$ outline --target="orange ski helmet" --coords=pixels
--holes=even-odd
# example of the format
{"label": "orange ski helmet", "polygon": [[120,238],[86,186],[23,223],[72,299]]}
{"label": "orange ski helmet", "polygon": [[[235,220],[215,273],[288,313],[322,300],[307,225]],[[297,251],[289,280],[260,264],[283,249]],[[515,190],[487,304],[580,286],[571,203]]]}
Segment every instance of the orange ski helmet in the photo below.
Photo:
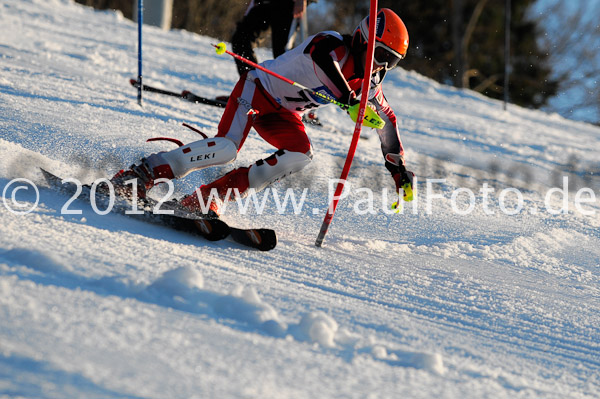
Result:
{"label": "orange ski helmet", "polygon": [[[397,66],[398,62],[405,57],[409,43],[409,38],[406,26],[397,14],[387,8],[383,8],[377,14],[377,18],[375,52],[375,61],[389,70]],[[353,34],[352,44],[354,49],[365,49],[368,42],[369,28],[369,18],[368,16],[359,23]]]}

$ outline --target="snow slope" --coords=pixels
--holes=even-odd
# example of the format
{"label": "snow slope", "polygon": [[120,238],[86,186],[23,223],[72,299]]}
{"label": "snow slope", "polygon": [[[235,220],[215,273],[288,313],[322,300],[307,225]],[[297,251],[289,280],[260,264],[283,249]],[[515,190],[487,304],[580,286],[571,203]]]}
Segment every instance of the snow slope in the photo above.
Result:
{"label": "snow slope", "polygon": [[[188,142],[199,136],[181,126],[184,121],[214,135],[222,110],[148,93],[141,108],[127,80],[137,74],[137,27],[118,13],[95,11],[66,0],[1,0],[0,9],[0,187],[3,193],[0,216],[0,397],[233,398],[535,398],[600,398],[600,277],[599,128],[539,112],[503,105],[477,94],[440,85],[417,74],[395,69],[386,80],[385,93],[399,117],[408,163],[420,178],[418,201],[405,205],[403,215],[389,214],[391,180],[383,167],[376,133],[365,130],[351,173],[349,196],[341,202],[323,248],[313,246],[328,200],[329,179],[338,177],[354,126],[342,112],[331,107],[318,111],[327,128],[308,128],[315,150],[314,162],[299,174],[273,186],[262,210],[229,205],[223,218],[235,224],[273,226],[281,237],[277,249],[267,253],[250,251],[230,241],[211,243],[116,214],[101,215],[82,199],[73,201],[45,186],[38,166],[87,183],[110,175],[148,153],[172,148],[170,143],[145,143],[148,138],[167,135]],[[209,97],[228,93],[238,78],[232,61],[211,51],[211,39],[179,31],[164,32],[144,27],[144,82],[171,90],[187,89]],[[234,165],[247,165],[273,151],[252,132]],[[178,197],[234,166],[195,172],[173,186]],[[297,213],[289,202],[279,213],[277,200],[288,190],[305,201]],[[29,179],[36,187],[16,189],[17,179]],[[570,190],[561,191],[563,175],[569,179]],[[371,214],[367,189],[373,190]]]}

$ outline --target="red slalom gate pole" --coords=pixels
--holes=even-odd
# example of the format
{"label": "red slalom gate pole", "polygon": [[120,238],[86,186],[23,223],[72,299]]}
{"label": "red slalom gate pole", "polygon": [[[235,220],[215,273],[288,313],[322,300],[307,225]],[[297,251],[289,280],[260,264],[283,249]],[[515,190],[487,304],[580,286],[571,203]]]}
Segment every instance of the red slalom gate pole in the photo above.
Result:
{"label": "red slalom gate pole", "polygon": [[377,8],[378,4],[377,0],[371,0],[370,4],[369,23],[369,36],[366,61],[359,112],[354,132],[342,172],[339,180],[331,203],[327,210],[327,213],[323,221],[319,234],[315,243],[316,247],[321,247],[325,236],[331,223],[341,195],[343,191],[345,181],[348,176],[359,139],[362,127],[362,122],[367,104],[374,56],[376,27],[377,23]]}

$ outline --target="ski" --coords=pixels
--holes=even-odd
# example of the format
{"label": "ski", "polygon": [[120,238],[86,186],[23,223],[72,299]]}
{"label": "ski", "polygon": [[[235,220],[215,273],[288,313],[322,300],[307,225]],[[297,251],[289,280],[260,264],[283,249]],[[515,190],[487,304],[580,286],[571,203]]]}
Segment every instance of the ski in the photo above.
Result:
{"label": "ski", "polygon": [[[227,102],[219,100],[207,98],[205,97],[199,96],[189,91],[185,90],[181,92],[176,92],[162,89],[150,86],[143,84],[143,90],[145,91],[171,96],[181,98],[187,101],[195,103],[200,103],[214,106],[222,108],[225,108]],[[130,84],[138,89],[140,83],[135,79],[130,79]]]}
{"label": "ski", "polygon": [[[207,218],[189,212],[184,208],[180,207],[175,201],[160,203],[150,198],[138,199],[136,206],[141,213],[133,213],[133,204],[129,199],[115,195],[117,201],[113,204],[112,212],[123,214],[142,221],[158,224],[180,231],[203,237],[210,241],[217,241],[222,240],[230,236],[234,241],[242,245],[264,251],[274,249],[277,243],[277,237],[275,231],[271,229],[244,229],[231,226],[219,218]],[[65,181],[60,177],[40,168],[44,177],[50,186],[68,195],[75,195],[80,188],[75,182]],[[92,190],[90,185],[81,185],[81,195],[91,201]],[[95,200],[105,202],[110,200],[110,195],[97,189],[95,195]],[[173,211],[170,213],[161,213],[165,211]],[[161,212],[156,212],[159,208]]]}
{"label": "ski", "polygon": [[[150,86],[143,84],[143,90],[145,91],[176,97],[195,103],[200,103],[214,106],[222,108],[226,107],[229,96],[220,96],[214,99],[199,96],[187,90],[183,90],[182,92],[176,92]],[[303,122],[312,126],[320,128],[324,126],[314,114],[309,112],[302,117]],[[135,79],[130,79],[130,84],[138,89],[140,83]]]}

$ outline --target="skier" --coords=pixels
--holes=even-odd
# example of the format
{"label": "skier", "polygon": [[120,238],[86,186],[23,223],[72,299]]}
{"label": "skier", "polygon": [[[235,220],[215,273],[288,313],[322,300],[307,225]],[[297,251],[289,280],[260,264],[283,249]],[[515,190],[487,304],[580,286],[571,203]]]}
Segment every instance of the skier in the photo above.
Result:
{"label": "skier", "polygon": [[[260,34],[270,26],[271,30],[272,45],[273,57],[275,58],[284,53],[288,39],[293,18],[299,18],[304,14],[307,4],[307,0],[251,0],[243,17],[237,24],[236,29],[231,40],[233,51],[238,54],[256,63],[258,62],[253,50],[253,44],[258,38]],[[254,68],[236,59],[235,61],[240,76]]]}
{"label": "skier", "polygon": [[[238,167],[216,180],[200,187],[180,200],[180,204],[193,212],[202,213],[210,206],[210,215],[218,216],[220,201],[225,200],[229,189],[229,199],[236,199],[231,190],[237,189],[243,197],[251,188],[260,191],[270,184],[307,166],[312,161],[312,146],[300,117],[303,112],[324,105],[325,101],[272,76],[260,70],[252,70],[243,74],[232,92],[214,138],[199,140],[170,151],[153,154],[115,175],[111,181],[117,187],[125,187],[128,181],[135,178],[140,198],[155,184],[157,178],[181,178],[193,171],[212,166],[234,162],[252,126],[265,141],[278,149],[275,153],[246,167]],[[262,66],[314,90],[336,98],[343,103],[353,105],[357,103],[364,74],[369,22],[368,17],[361,21],[352,36],[330,31],[318,33],[274,60],[265,61]],[[406,54],[408,45],[408,33],[402,20],[390,9],[381,9],[377,15],[377,29],[370,97],[371,102],[386,124],[378,131],[385,165],[391,174],[396,186],[396,191],[400,193],[403,185],[413,181],[414,174],[406,169],[403,149],[395,115],[384,96],[380,85],[387,71],[395,67]]]}
{"label": "skier", "polygon": [[[285,52],[288,39],[293,19],[301,18],[306,11],[307,3],[316,2],[317,0],[284,0],[251,0],[243,17],[237,24],[236,29],[231,40],[233,51],[245,58],[257,63],[257,59],[252,46],[257,40],[261,33],[271,27],[271,36],[273,59]],[[301,115],[303,122],[318,125],[322,125],[313,109]],[[237,59],[234,59],[238,72],[240,76],[255,68]],[[217,100],[228,101],[228,96],[218,96]]]}

